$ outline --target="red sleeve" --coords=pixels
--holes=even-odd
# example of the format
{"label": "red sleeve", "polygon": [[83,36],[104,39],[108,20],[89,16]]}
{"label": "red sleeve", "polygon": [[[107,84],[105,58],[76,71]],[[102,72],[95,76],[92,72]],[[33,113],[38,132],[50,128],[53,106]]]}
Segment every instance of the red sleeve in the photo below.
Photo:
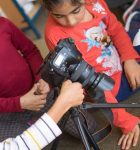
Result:
{"label": "red sleeve", "polygon": [[33,43],[33,42],[26,37],[23,32],[16,27],[13,23],[7,20],[9,29],[9,33],[12,35],[12,39],[11,39],[13,43],[13,44],[16,48],[23,56],[29,65],[33,74],[34,78],[36,78],[36,73],[41,64],[43,60],[43,59],[38,49]]}
{"label": "red sleeve", "polygon": [[108,8],[105,2],[103,1],[105,0],[98,0],[101,1],[102,5],[103,5],[107,12],[107,18],[105,18],[105,22],[107,26],[109,35],[112,37],[112,40],[119,53],[120,57],[122,62],[126,61],[124,60],[133,59],[140,58],[140,57],[136,51],[134,50],[131,40],[128,35],[124,29],[124,28],[121,23],[117,20],[115,16]]}
{"label": "red sleeve", "polygon": [[[114,120],[113,121],[114,125],[120,128],[121,128],[122,132],[125,134],[129,133],[138,123],[139,122],[139,118],[134,116],[131,114],[127,112],[125,111],[127,110],[120,108],[116,108],[118,109],[112,109],[113,116]],[[118,102],[115,98],[110,91],[106,91],[105,93],[106,101],[109,103],[118,103]]]}
{"label": "red sleeve", "polygon": [[0,105],[0,113],[4,113],[7,112],[5,113],[10,112],[20,112],[24,111],[21,109],[20,102],[20,97],[18,96],[16,97],[4,98],[0,98],[0,102],[1,100],[2,102]]}

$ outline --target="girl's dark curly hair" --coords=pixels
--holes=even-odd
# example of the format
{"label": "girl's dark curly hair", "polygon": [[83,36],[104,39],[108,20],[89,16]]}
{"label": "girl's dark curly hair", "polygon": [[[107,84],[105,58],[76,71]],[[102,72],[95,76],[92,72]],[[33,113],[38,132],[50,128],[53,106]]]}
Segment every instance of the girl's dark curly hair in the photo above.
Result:
{"label": "girl's dark curly hair", "polygon": [[[65,1],[69,1],[67,0],[43,0],[43,2],[46,8],[50,11],[54,8],[53,7],[59,4],[63,4]],[[76,4],[80,5],[82,3],[81,0],[69,0],[72,4],[73,5],[78,5]]]}

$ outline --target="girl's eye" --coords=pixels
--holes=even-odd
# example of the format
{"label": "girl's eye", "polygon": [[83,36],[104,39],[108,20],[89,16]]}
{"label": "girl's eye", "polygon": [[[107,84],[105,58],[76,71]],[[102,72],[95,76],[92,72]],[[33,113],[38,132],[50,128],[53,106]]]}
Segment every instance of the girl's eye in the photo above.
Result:
{"label": "girl's eye", "polygon": [[81,9],[80,7],[76,9],[71,13],[75,14],[79,13]]}
{"label": "girl's eye", "polygon": [[56,16],[55,14],[55,18],[59,18],[57,19],[62,18],[65,16]]}
{"label": "girl's eye", "polygon": [[[69,13],[72,14],[78,14],[81,10],[81,6],[78,7],[71,12]],[[66,17],[65,15],[60,15],[62,14],[58,15],[60,14],[53,14],[53,15],[55,18],[60,19]]]}

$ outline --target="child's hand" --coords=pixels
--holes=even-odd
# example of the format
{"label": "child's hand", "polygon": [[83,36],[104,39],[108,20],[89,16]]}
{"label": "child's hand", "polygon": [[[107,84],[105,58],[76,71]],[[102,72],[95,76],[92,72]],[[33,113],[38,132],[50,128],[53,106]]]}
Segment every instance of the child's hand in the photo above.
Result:
{"label": "child's hand", "polygon": [[132,131],[127,134],[123,134],[119,140],[118,145],[121,145],[122,150],[127,150],[132,146],[136,146],[139,138],[140,132],[139,126],[137,124]]}
{"label": "child's hand", "polygon": [[139,87],[140,87],[140,65],[135,61],[137,60],[132,59],[130,60],[126,60],[128,61],[124,62],[124,70],[128,81],[133,90],[134,90]]}
{"label": "child's hand", "polygon": [[39,111],[42,107],[43,108],[46,102],[46,94],[34,95],[36,94],[34,94],[37,89],[37,84],[35,84],[33,88],[27,93],[25,95],[21,96],[20,101],[21,108],[24,109],[35,111]]}
{"label": "child's hand", "polygon": [[46,82],[42,79],[40,79],[37,84],[37,91],[34,93],[39,94],[46,94],[46,97],[47,95],[50,90],[50,88],[47,82]]}

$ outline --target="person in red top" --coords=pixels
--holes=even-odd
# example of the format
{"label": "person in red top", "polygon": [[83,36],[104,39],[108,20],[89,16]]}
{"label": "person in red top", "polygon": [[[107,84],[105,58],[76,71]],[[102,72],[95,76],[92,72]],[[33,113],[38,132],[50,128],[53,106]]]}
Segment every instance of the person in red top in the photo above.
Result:
{"label": "person in red top", "polygon": [[[41,79],[39,81],[39,79],[36,75],[36,73],[43,60],[39,51],[35,45],[24,35],[22,31],[21,31],[11,22],[7,19],[2,17],[0,17],[0,73],[0,112],[21,112],[25,109],[29,110],[38,111],[43,107],[46,102],[46,94],[48,90],[49,92],[49,88],[45,82]],[[37,89],[41,90],[42,94],[38,95],[33,94]],[[34,85],[34,81],[38,81],[38,83]],[[31,88],[34,86],[33,85],[35,86],[32,91]]]}
{"label": "person in red top", "polygon": [[[48,20],[46,24],[45,35],[46,42],[49,50],[54,50],[55,47],[60,39],[68,38],[69,37],[73,38],[78,49],[81,53],[85,61],[92,65],[94,69],[98,72],[104,73],[108,75],[114,79],[115,85],[112,91],[105,91],[105,95],[107,103],[117,103],[118,101],[126,99],[130,95],[139,87],[140,83],[140,67],[138,63],[139,55],[134,49],[131,43],[131,41],[120,22],[116,18],[111,12],[104,1],[105,0],[66,0],[68,1],[61,0],[57,1],[53,0],[44,0],[44,4],[45,4],[49,12]],[[139,136],[140,131],[138,125],[140,121],[138,117],[134,116],[129,113],[124,109],[112,109],[113,114],[114,118],[113,122],[116,126],[121,128],[123,133],[117,145],[122,145],[122,149],[129,149],[131,145],[136,146]],[[125,81],[128,82],[127,86],[122,88],[123,84],[122,79],[123,76],[128,79]]]}

